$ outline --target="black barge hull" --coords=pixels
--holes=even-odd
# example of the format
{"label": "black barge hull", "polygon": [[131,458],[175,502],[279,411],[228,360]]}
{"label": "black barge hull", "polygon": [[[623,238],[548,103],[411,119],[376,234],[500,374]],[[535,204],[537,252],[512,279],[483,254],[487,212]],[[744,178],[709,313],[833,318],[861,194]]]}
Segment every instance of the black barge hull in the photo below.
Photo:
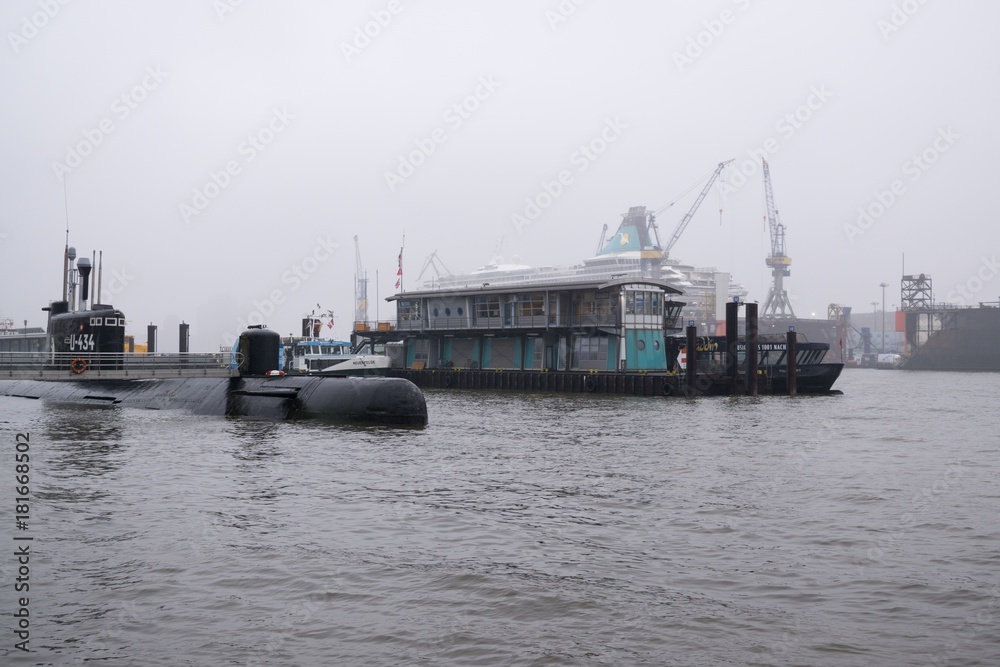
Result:
{"label": "black barge hull", "polygon": [[[694,380],[693,386],[689,388],[682,374],[627,372],[535,371],[500,370],[456,370],[440,369],[432,370],[392,369],[390,376],[406,379],[421,388],[483,390],[508,390],[532,392],[592,393],[649,396],[721,396],[744,392],[732,390],[728,376],[714,374],[699,374]],[[843,364],[802,364],[797,370],[797,394],[829,394],[840,375]],[[783,369],[771,375],[760,375],[758,390],[761,395],[787,394],[787,380]],[[738,379],[739,388],[743,386],[744,379],[742,375]]]}

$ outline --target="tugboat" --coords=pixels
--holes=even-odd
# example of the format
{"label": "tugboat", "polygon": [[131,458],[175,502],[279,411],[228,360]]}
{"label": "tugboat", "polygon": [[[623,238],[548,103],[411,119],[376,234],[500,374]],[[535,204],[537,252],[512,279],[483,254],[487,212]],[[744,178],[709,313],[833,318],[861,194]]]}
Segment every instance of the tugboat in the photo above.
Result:
{"label": "tugboat", "polygon": [[[0,396],[50,400],[64,404],[87,406],[102,405],[156,409],[179,409],[202,415],[243,416],[276,419],[314,418],[335,421],[424,426],[428,422],[425,396],[417,386],[403,378],[290,375],[279,369],[281,335],[261,325],[249,327],[239,338],[232,365],[227,354],[130,354],[125,352],[125,315],[109,304],[87,304],[92,263],[84,256],[71,269],[76,253],[67,243],[64,255],[63,298],[42,309],[49,313],[45,344],[41,351],[0,354]],[[80,309],[72,309],[78,300]]]}
{"label": "tugboat", "polygon": [[284,371],[289,374],[339,375],[354,376],[386,376],[391,368],[388,355],[375,353],[374,345],[366,342],[354,347],[351,342],[320,337],[323,322],[310,316],[302,320],[302,336],[292,336],[282,337],[280,343],[280,360]]}

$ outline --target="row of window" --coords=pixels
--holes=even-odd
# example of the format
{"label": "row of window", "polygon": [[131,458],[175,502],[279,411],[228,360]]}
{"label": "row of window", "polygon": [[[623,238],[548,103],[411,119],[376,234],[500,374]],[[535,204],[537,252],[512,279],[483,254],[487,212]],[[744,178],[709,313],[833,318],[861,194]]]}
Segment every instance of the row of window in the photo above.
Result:
{"label": "row of window", "polygon": [[633,315],[663,316],[663,294],[659,292],[647,291],[630,291],[626,293],[626,314]]}
{"label": "row of window", "polygon": [[[442,310],[445,317],[452,317],[452,310],[450,307],[446,307]],[[432,315],[435,317],[439,317],[442,311],[437,307],[432,308]],[[456,314],[458,317],[462,317],[464,313],[464,309],[461,307],[456,307]]]}
{"label": "row of window", "polygon": [[126,322],[125,318],[107,317],[108,318],[96,317],[90,317],[90,326],[107,326],[124,327],[126,326]]}
{"label": "row of window", "polygon": [[[664,311],[664,296],[661,292],[649,291],[627,291],[626,296],[626,314],[635,315],[662,316]],[[573,304],[575,312],[583,316],[609,316],[613,314],[615,301],[612,294],[607,292],[599,293],[590,292],[575,296]],[[514,303],[516,316],[520,318],[545,315],[545,299],[543,293],[521,294]],[[501,318],[501,299],[499,295],[475,297],[473,314],[476,319]],[[421,319],[420,300],[400,300],[398,308],[399,318],[404,321],[417,321]],[[451,317],[453,312],[450,306],[442,308],[434,307],[431,311],[432,317]],[[453,313],[459,317],[464,316],[463,308],[458,306]],[[554,312],[556,300],[551,298],[549,307]]]}

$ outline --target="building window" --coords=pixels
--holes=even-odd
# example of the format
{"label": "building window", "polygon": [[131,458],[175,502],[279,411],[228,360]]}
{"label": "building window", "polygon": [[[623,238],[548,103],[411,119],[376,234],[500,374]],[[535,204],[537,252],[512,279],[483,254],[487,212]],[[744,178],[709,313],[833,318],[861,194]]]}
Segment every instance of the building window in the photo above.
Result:
{"label": "building window", "polygon": [[418,321],[421,319],[420,310],[420,302],[417,300],[400,300],[398,308],[399,321]]}
{"label": "building window", "polygon": [[475,310],[474,312],[476,319],[495,318],[500,318],[500,303],[499,296],[484,296],[480,297],[476,297],[474,305]]}
{"label": "building window", "polygon": [[612,314],[612,304],[608,293],[601,293],[587,292],[580,295],[576,298],[576,311],[583,316],[607,316]]}
{"label": "building window", "polygon": [[630,291],[626,293],[626,314],[632,315],[653,316],[659,316],[663,314],[663,302],[661,292],[645,291]]}
{"label": "building window", "polygon": [[574,339],[574,356],[578,362],[606,361],[608,356],[608,337],[578,337]]}
{"label": "building window", "polygon": [[519,295],[517,303],[517,317],[527,317],[540,316],[544,315],[544,294],[540,293],[526,294]]}
{"label": "building window", "polygon": [[636,342],[636,346],[639,351],[643,351],[646,347],[645,342],[643,339],[638,339]]}

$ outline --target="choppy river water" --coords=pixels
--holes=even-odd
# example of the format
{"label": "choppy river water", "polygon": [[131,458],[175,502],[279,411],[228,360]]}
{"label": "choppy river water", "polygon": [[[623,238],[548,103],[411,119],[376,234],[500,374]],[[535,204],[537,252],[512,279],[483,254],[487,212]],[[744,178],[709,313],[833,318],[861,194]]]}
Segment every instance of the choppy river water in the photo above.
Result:
{"label": "choppy river water", "polygon": [[[430,426],[415,430],[193,417],[174,412],[65,408],[22,399],[0,398],[2,493],[0,497],[0,662],[17,664],[182,665],[1000,665],[999,375],[847,370],[838,383],[842,396],[683,399],[429,391]],[[16,530],[15,444],[18,433],[30,433],[30,524]],[[30,593],[16,593],[19,540],[30,535]],[[28,597],[30,655],[16,649],[20,596]]]}

